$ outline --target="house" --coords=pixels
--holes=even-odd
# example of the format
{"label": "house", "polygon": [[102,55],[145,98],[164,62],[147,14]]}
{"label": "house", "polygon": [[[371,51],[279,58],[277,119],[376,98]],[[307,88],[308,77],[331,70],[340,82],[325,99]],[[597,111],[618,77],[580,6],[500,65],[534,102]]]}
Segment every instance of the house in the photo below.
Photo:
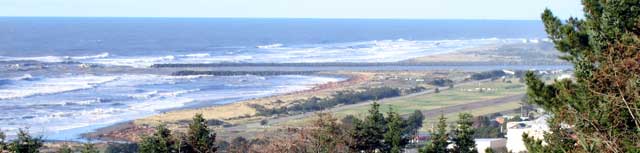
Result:
{"label": "house", "polygon": [[549,128],[547,124],[547,120],[548,116],[544,115],[534,120],[530,121],[512,122],[507,122],[507,133],[505,137],[507,138],[507,144],[506,142],[507,149],[511,151],[516,152],[526,151],[526,148],[522,139],[522,136],[524,133],[528,133],[528,135],[537,139],[543,139],[544,135],[544,132],[549,131]]}
{"label": "house", "polygon": [[486,148],[490,148],[494,150],[499,150],[505,148],[507,143],[507,139],[503,138],[478,138],[480,139],[475,139],[476,147],[477,148],[479,153],[485,153],[485,150]]}

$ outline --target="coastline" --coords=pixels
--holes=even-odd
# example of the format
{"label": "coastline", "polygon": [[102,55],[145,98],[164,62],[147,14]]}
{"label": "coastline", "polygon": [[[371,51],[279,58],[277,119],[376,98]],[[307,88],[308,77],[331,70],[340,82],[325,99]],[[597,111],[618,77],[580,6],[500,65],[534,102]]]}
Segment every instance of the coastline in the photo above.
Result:
{"label": "coastline", "polygon": [[104,141],[127,141],[134,142],[140,140],[140,135],[152,133],[156,125],[161,124],[165,124],[171,129],[178,131],[185,128],[176,123],[190,121],[191,117],[197,113],[201,113],[207,119],[217,119],[233,125],[258,120],[262,117],[255,116],[257,112],[251,105],[257,104],[271,108],[285,106],[295,100],[308,98],[312,96],[328,96],[333,92],[344,87],[349,87],[355,84],[365,82],[372,77],[363,73],[333,72],[321,72],[316,75],[322,76],[345,77],[342,81],[317,84],[309,89],[273,95],[265,97],[255,98],[220,105],[186,109],[177,109],[138,119],[119,123],[96,129],[92,132],[81,134],[81,138]]}

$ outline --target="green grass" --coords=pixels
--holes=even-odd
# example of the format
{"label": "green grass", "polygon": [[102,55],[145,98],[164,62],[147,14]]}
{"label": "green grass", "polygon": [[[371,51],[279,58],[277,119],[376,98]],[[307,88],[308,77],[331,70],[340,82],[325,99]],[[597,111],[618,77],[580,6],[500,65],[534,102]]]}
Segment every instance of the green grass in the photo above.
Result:
{"label": "green grass", "polygon": [[[479,116],[486,115],[494,113],[508,111],[516,109],[520,107],[519,101],[514,101],[512,102],[506,103],[499,105],[488,106],[474,109],[468,111],[460,112],[445,113],[444,116],[447,120],[448,123],[452,124],[458,120],[458,115],[461,113],[469,113],[473,115],[474,116]],[[433,125],[434,127],[438,121],[439,116],[427,116],[423,122],[423,127],[420,131],[429,131]],[[509,114],[504,114],[507,115]]]}
{"label": "green grass", "polygon": [[[508,83],[500,81],[494,81],[476,84],[472,84],[455,87],[452,89],[444,90],[439,93],[428,94],[412,97],[403,98],[392,101],[388,101],[382,104],[380,108],[382,112],[386,112],[391,108],[403,115],[412,113],[416,110],[431,110],[440,108],[450,106],[498,98],[525,93],[525,88],[524,84],[520,83],[516,80],[510,80],[514,83]],[[519,107],[518,101],[516,101],[503,104],[477,108],[467,111],[474,115],[483,115],[515,109]],[[364,106],[345,109],[334,113],[334,116],[340,119],[348,115],[354,115],[362,118],[367,112],[370,106],[365,104]],[[308,118],[293,120],[278,124],[284,126],[290,126],[303,125],[309,122],[313,118]],[[453,123],[457,119],[458,111],[444,115]],[[427,116],[425,120],[425,127],[428,127],[437,117]],[[493,90],[480,92],[475,88],[490,88]]]}
{"label": "green grass", "polygon": [[[415,110],[430,110],[450,106],[498,98],[525,93],[525,86],[520,83],[504,83],[501,81],[490,82],[477,84],[460,86],[449,90],[444,90],[436,94],[427,94],[413,97],[403,98],[392,101],[385,102],[381,107],[381,111],[387,111],[392,108],[401,114],[407,114],[411,113]],[[369,106],[364,107],[359,107],[342,110],[335,113],[336,116],[341,117],[348,115],[360,115],[365,114],[369,108]],[[476,88],[489,88],[493,90],[487,91],[481,92],[476,90]]]}

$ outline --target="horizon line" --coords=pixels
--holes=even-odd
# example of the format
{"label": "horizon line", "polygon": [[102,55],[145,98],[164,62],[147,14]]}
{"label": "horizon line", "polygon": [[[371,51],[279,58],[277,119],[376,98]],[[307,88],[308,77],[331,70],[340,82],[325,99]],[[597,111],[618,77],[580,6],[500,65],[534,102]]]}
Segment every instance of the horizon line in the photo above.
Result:
{"label": "horizon line", "polygon": [[153,16],[4,16],[0,15],[0,18],[155,18],[160,19],[164,18],[169,19],[297,19],[320,20],[453,20],[486,21],[542,21],[539,19],[487,19],[465,18],[340,18],[318,17],[175,17]]}

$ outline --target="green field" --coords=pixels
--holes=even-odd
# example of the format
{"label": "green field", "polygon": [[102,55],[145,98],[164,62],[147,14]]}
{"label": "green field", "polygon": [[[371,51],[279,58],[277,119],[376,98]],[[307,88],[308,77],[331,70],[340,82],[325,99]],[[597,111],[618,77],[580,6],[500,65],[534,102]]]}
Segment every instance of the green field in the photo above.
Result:
{"label": "green field", "polygon": [[[434,93],[385,101],[381,104],[381,111],[386,112],[391,108],[403,115],[412,113],[415,110],[432,110],[440,108],[486,100],[521,94],[525,93],[525,85],[512,78],[511,82],[500,80],[480,83],[460,85],[451,89],[444,90],[439,93]],[[476,108],[465,111],[475,115],[483,115],[516,109],[520,106],[519,101],[515,101],[502,104]],[[337,111],[332,113],[338,118],[342,118],[347,115],[354,115],[360,117],[365,116],[370,105],[364,105],[357,107],[349,108]],[[311,119],[309,118],[293,120],[277,124],[283,126],[288,126],[303,125]],[[450,121],[456,121],[458,112],[443,112]],[[427,116],[424,122],[427,128],[438,116]]]}

